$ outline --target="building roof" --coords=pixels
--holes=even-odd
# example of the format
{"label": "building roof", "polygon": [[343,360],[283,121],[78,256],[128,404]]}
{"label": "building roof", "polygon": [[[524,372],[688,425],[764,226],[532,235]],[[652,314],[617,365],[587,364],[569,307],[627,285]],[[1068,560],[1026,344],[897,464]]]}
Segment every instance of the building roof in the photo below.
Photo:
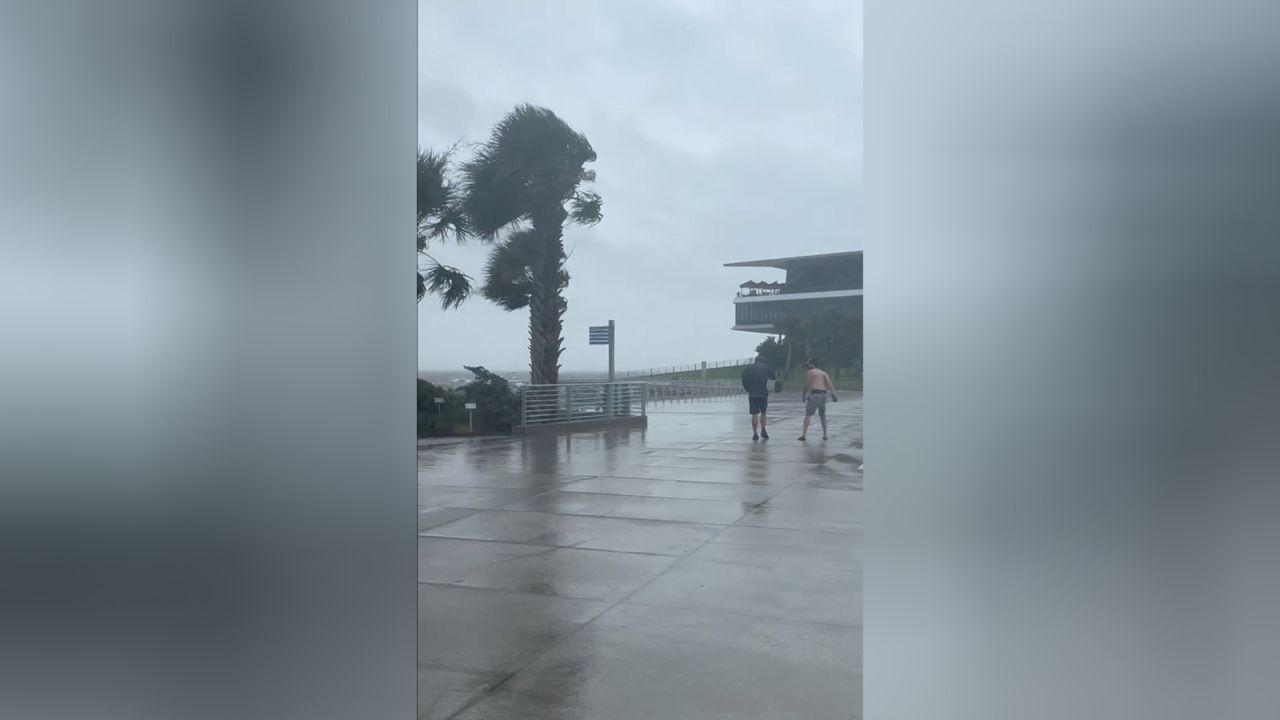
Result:
{"label": "building roof", "polygon": [[828,260],[836,258],[857,256],[862,255],[862,250],[802,256],[797,256],[771,259],[726,263],[724,267],[768,267],[782,269],[786,269],[800,261],[805,262],[819,260]]}

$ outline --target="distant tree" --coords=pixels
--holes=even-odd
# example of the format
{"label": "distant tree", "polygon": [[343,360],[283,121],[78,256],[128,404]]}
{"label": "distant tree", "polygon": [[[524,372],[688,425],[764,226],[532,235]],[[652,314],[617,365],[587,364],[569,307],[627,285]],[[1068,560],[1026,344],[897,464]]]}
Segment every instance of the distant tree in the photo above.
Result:
{"label": "distant tree", "polygon": [[809,358],[812,354],[813,338],[815,327],[809,316],[805,315],[787,315],[778,321],[777,326],[782,334],[784,345],[786,349],[785,372],[789,378],[794,368]]}
{"label": "distant tree", "polygon": [[789,316],[784,316],[776,322],[775,326],[779,332],[779,342],[784,349],[784,360],[782,364],[783,373],[785,377],[790,377],[793,364],[794,335],[797,331],[799,323],[797,318]]}
{"label": "distant tree", "polygon": [[[417,422],[418,436],[423,437],[448,431],[463,418],[463,397],[455,391],[439,386],[422,379],[417,380]],[[442,398],[446,401],[441,404],[434,403],[436,398]]]}
{"label": "distant tree", "polygon": [[529,339],[531,382],[537,384],[558,383],[559,360],[563,350],[563,316],[567,306],[562,292],[569,279],[563,268],[566,258],[563,240],[565,222],[593,225],[602,219],[602,201],[599,195],[580,187],[595,180],[595,173],[584,166],[596,160],[596,154],[587,139],[546,108],[524,104],[509,112],[495,127],[490,138],[463,167],[464,186],[463,209],[471,230],[483,239],[497,240],[505,231],[509,236],[495,249],[487,270],[485,295],[509,311],[528,306],[530,317]]}
{"label": "distant tree", "polygon": [[786,362],[786,346],[773,336],[767,338],[756,347],[756,351],[758,355],[764,357],[766,361],[772,368],[781,369]]}
{"label": "distant tree", "polygon": [[781,343],[785,351],[784,367],[789,376],[794,367],[811,358],[829,367],[834,377],[838,378],[843,368],[861,369],[862,324],[860,318],[839,310],[829,309],[817,315],[793,315],[782,318],[777,324],[782,337]]}
{"label": "distant tree", "polygon": [[470,233],[461,205],[458,189],[449,176],[450,151],[441,153],[419,149],[417,156],[417,252],[429,262],[425,267],[419,266],[417,295],[419,302],[429,293],[437,295],[445,309],[456,308],[471,294],[471,278],[456,268],[440,264],[428,252],[430,241],[452,235],[456,242],[465,242]]}
{"label": "distant tree", "polygon": [[[444,388],[419,378],[417,385],[418,437],[465,432],[473,420],[476,433],[509,433],[520,415],[520,398],[506,379],[478,366],[465,366],[473,376],[473,380],[459,388]],[[477,406],[471,419],[465,407],[466,402],[474,402]],[[435,398],[442,398],[445,402],[437,404]]]}
{"label": "distant tree", "polygon": [[508,380],[480,366],[463,366],[474,375],[474,380],[463,386],[462,390],[468,402],[476,402],[475,418],[476,429],[487,432],[510,432],[520,415],[520,399],[512,389]]}

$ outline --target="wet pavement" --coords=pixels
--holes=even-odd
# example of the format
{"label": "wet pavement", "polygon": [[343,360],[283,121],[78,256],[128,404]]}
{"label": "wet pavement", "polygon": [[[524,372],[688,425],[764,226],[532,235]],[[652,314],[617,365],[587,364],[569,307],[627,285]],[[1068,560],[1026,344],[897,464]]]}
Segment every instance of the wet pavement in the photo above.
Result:
{"label": "wet pavement", "polygon": [[745,398],[650,404],[649,428],[526,438],[424,441],[419,447],[419,718],[434,720],[772,720],[861,718],[862,690],[862,397],[852,395],[828,407],[832,438],[825,443],[815,427],[804,444],[798,441],[802,404],[775,399],[771,405],[771,441],[752,443]]}

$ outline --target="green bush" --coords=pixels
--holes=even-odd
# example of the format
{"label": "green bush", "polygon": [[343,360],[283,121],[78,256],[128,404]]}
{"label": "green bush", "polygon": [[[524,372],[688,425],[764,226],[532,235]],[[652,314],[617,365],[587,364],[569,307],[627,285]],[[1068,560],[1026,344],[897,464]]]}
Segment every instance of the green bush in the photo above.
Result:
{"label": "green bush", "polygon": [[[520,400],[506,379],[494,374],[482,367],[466,367],[474,376],[473,380],[460,388],[447,389],[419,378],[417,386],[417,424],[419,437],[438,435],[465,434],[471,430],[465,403],[471,402],[477,405],[474,415],[474,432],[479,433],[510,433],[520,414]],[[438,406],[433,400],[439,396],[446,401]]]}
{"label": "green bush", "polygon": [[767,363],[776,370],[780,370],[785,366],[787,357],[787,350],[785,344],[780,342],[774,337],[768,337],[756,347],[757,355],[764,357]]}
{"label": "green bush", "polygon": [[[419,378],[417,385],[417,424],[419,437],[451,433],[460,421],[465,423],[465,414],[463,410],[464,401],[460,393],[434,384]],[[434,402],[434,398],[444,398],[445,402],[439,406]]]}
{"label": "green bush", "polygon": [[473,381],[463,386],[462,390],[467,402],[475,403],[478,407],[474,412],[475,425],[477,432],[489,432],[510,433],[520,415],[520,398],[512,389],[507,380],[479,366],[464,366],[476,377]]}

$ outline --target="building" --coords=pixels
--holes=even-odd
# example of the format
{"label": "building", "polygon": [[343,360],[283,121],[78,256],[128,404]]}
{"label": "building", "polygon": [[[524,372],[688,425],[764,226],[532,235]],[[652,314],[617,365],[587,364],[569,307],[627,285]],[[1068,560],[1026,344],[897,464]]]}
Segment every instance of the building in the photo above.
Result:
{"label": "building", "polygon": [[783,281],[752,280],[742,283],[734,301],[735,313],[734,330],[770,334],[779,333],[777,323],[787,316],[802,315],[834,309],[861,319],[863,303],[863,251],[825,254],[729,263],[724,267],[741,268],[770,268],[785,271]]}

